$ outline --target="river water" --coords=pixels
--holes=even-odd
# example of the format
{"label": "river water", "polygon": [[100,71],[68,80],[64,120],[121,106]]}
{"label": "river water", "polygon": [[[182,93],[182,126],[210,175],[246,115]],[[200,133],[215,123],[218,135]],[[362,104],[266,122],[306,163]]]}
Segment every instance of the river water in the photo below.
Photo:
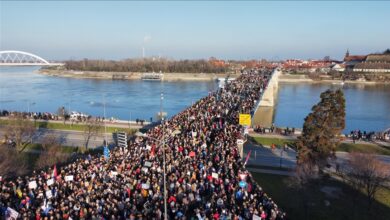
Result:
{"label": "river water", "polygon": [[112,117],[127,120],[144,119],[149,121],[151,117],[155,117],[160,110],[160,95],[162,90],[164,94],[163,105],[163,111],[167,113],[169,117],[179,113],[194,102],[198,100],[217,88],[216,82],[189,82],[181,81],[175,82],[116,80],[80,79],[56,77],[43,75],[33,72],[40,68],[22,67],[0,67],[0,109],[23,111],[44,112],[51,112],[55,113],[60,106],[64,106],[67,110],[76,111],[98,116],[103,116],[103,103],[106,102],[106,117]]}
{"label": "river water", "polygon": [[316,84],[306,83],[279,83],[277,103],[275,107],[273,120],[276,125],[284,127],[303,127],[304,119],[311,111],[312,106],[320,101],[320,94],[328,89],[335,89],[340,88],[343,90],[346,101],[346,126],[344,134],[357,129],[368,131],[382,131],[390,126],[390,85],[378,84],[379,85],[357,84],[352,84],[336,85],[321,83]]}
{"label": "river water", "polygon": [[[78,111],[93,115],[103,116],[103,99],[106,104],[106,116],[127,120],[144,119],[148,120],[160,110],[160,92],[164,91],[163,110],[170,116],[177,114],[218,87],[217,82],[203,81],[179,81],[175,82],[106,80],[63,78],[42,75],[34,72],[39,67],[0,67],[0,109],[41,112],[56,112],[60,105],[73,111]],[[346,98],[346,127],[345,132],[356,129],[380,131],[390,126],[390,85],[377,85],[347,84],[343,86],[327,84],[310,84],[306,83],[296,84],[280,83],[278,94],[277,104],[270,116],[277,126],[302,127],[304,118],[310,111],[312,106],[318,102],[320,93],[329,88],[342,88]]]}

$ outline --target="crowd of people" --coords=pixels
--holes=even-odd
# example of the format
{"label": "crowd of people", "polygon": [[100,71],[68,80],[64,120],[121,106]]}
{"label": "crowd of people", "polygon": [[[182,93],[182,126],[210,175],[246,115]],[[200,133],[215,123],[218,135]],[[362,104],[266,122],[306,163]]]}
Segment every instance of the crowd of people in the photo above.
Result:
{"label": "crowd of people", "polygon": [[382,132],[368,132],[359,130],[355,130],[351,131],[349,135],[346,135],[347,137],[352,139],[354,141],[352,142],[359,141],[372,141],[377,140],[386,141],[390,141],[390,128],[389,130]]}
{"label": "crowd of people", "polygon": [[264,70],[250,72],[203,98],[179,114],[148,131],[145,136],[140,136],[131,141],[127,148],[116,147],[110,150],[109,155],[89,157],[72,162],[62,167],[57,167],[35,172],[31,175],[17,178],[0,180],[0,211],[2,215],[18,215],[22,219],[164,219],[164,167],[166,168],[167,208],[168,219],[269,219],[273,220],[286,219],[286,215],[255,181],[250,173],[245,168],[237,147],[237,139],[242,138],[243,127],[238,124],[239,113],[250,113],[260,96],[260,91],[265,88],[271,72]]}
{"label": "crowd of people", "polygon": [[272,134],[287,135],[295,135],[295,129],[294,127],[290,128],[289,127],[283,128],[275,127],[275,125],[273,124],[269,127],[267,127],[258,125],[254,126],[253,131],[257,133],[264,134]]}
{"label": "crowd of people", "polygon": [[8,117],[21,116],[25,118],[28,118],[40,120],[59,120],[59,116],[55,114],[47,112],[19,112],[15,111],[1,110],[0,113],[0,117]]}

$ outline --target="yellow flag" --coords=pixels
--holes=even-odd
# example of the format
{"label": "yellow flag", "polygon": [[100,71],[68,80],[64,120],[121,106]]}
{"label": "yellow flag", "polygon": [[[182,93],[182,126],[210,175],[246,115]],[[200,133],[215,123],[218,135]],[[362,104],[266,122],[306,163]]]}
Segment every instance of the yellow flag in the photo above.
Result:
{"label": "yellow flag", "polygon": [[22,193],[20,189],[18,188],[16,191],[17,194],[20,199],[22,197]]}
{"label": "yellow flag", "polygon": [[250,126],[251,124],[251,115],[249,114],[240,114],[239,117],[239,123],[240,125],[244,125],[245,127],[245,125]]}

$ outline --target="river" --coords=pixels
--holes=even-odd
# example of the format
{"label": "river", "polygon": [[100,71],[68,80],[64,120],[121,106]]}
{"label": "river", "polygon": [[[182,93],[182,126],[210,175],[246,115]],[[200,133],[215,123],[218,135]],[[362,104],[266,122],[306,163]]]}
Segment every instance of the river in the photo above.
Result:
{"label": "river", "polygon": [[[55,77],[43,75],[34,72],[39,67],[0,67],[0,109],[41,112],[56,112],[59,107],[63,106],[68,110],[81,112],[97,116],[103,116],[103,99],[106,104],[106,116],[127,120],[144,119],[148,120],[156,115],[160,108],[160,92],[164,91],[163,110],[170,116],[177,114],[218,87],[217,83],[213,81],[177,81],[171,82],[149,81],[141,81],[81,79]],[[270,116],[277,126],[302,127],[305,116],[310,112],[312,106],[319,101],[320,93],[329,88],[343,88],[346,100],[346,128],[344,132],[348,132],[355,129],[360,129],[368,131],[380,131],[390,126],[390,85],[381,85],[345,84],[344,86],[328,84],[290,83],[280,83],[276,105]]]}
{"label": "river", "polygon": [[336,85],[321,83],[279,83],[277,103],[275,107],[273,120],[276,125],[284,127],[302,127],[304,122],[304,118],[310,113],[312,106],[320,101],[320,94],[328,89],[335,89],[340,88],[343,90],[346,101],[346,126],[344,134],[357,129],[368,131],[382,131],[390,126],[390,85],[380,84],[370,85],[372,84],[352,84]]}
{"label": "river", "polygon": [[207,95],[211,91],[215,90],[218,85],[213,81],[186,81],[168,82],[133,80],[112,80],[80,79],[56,77],[48,76],[39,74],[33,71],[40,69],[36,67],[0,67],[0,109],[23,111],[29,110],[35,112],[51,112],[55,113],[59,107],[63,106],[68,110],[81,112],[97,116],[103,116],[103,103],[106,102],[106,116],[127,120],[144,119],[149,121],[151,117],[155,117],[156,113],[160,111],[160,96],[162,90],[164,94],[163,105],[163,111],[167,113],[169,117],[179,113],[194,102]]}

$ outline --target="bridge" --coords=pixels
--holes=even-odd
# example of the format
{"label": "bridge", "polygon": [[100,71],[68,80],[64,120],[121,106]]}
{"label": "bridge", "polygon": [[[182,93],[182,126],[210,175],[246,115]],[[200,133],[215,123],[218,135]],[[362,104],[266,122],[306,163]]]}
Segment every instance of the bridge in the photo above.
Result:
{"label": "bridge", "polygon": [[62,66],[65,64],[63,63],[51,63],[44,59],[38,56],[31,53],[20,51],[9,50],[7,51],[0,51],[0,66]]}
{"label": "bridge", "polygon": [[276,103],[277,96],[278,90],[278,85],[279,77],[281,73],[281,71],[279,68],[275,68],[272,73],[272,75],[269,81],[267,86],[264,90],[260,98],[260,99],[255,107],[254,112],[252,118],[252,126],[260,125],[263,126],[269,127],[271,126],[273,122],[274,112],[274,106]]}

